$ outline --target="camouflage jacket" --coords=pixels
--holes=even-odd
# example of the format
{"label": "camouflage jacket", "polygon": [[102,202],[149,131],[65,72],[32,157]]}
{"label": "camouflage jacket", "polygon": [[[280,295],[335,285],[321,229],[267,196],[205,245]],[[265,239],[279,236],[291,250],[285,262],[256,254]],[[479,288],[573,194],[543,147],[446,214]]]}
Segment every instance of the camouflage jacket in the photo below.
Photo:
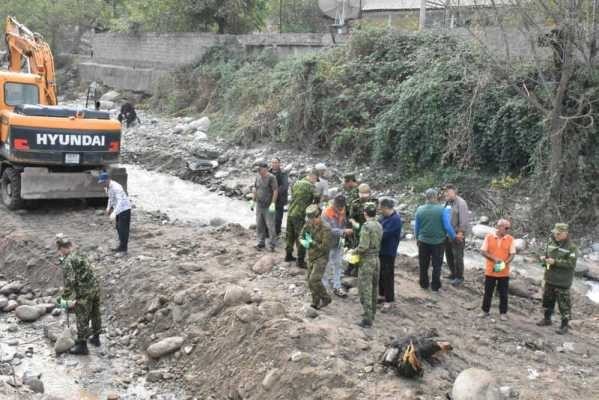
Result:
{"label": "camouflage jacket", "polygon": [[378,205],[378,199],[371,197],[364,201],[361,201],[359,197],[350,204],[350,219],[353,219],[361,225],[365,223],[364,210],[364,205],[368,202],[373,202]]}
{"label": "camouflage jacket", "polygon": [[306,178],[305,178],[295,183],[292,188],[292,198],[288,210],[288,218],[299,219],[303,220],[305,217],[305,211],[308,206],[313,203],[315,196],[315,186]]}
{"label": "camouflage jacket", "polygon": [[376,256],[378,257],[380,249],[383,232],[383,229],[380,223],[374,219],[367,220],[361,228],[359,242],[356,252],[362,256]]}
{"label": "camouflage jacket", "polygon": [[84,298],[92,294],[96,294],[99,290],[96,278],[90,263],[86,257],[81,255],[77,252],[73,251],[61,261],[64,279],[64,289],[63,298],[69,298],[74,295],[74,299],[79,299]]}
{"label": "camouflage jacket", "polygon": [[301,231],[300,238],[305,238],[306,233],[310,234],[313,241],[311,245],[307,250],[308,254],[308,260],[312,262],[323,257],[327,260],[332,244],[332,233],[330,228],[326,223],[322,222],[320,224],[306,223]]}
{"label": "camouflage jacket", "polygon": [[569,288],[572,284],[577,258],[577,248],[569,239],[563,242],[559,242],[552,238],[548,241],[545,250],[545,257],[552,258],[556,261],[546,269],[544,277],[546,283],[559,288]]}
{"label": "camouflage jacket", "polygon": [[348,211],[350,211],[350,209],[351,205],[354,201],[359,199],[359,194],[358,189],[359,188],[355,187],[354,188],[347,190],[345,190],[346,202]]}

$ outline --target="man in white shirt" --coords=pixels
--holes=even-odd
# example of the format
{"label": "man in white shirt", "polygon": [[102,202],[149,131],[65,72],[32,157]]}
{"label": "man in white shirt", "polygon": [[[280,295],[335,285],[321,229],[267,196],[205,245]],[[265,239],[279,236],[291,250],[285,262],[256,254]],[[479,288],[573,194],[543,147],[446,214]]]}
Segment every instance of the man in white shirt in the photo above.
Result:
{"label": "man in white shirt", "polygon": [[116,228],[119,239],[119,247],[110,250],[116,252],[121,252],[126,253],[128,250],[128,244],[131,216],[131,204],[127,195],[123,188],[118,182],[111,180],[107,172],[102,172],[99,176],[98,183],[104,186],[108,196],[108,202],[106,210],[106,214],[109,215],[111,220],[116,222]]}
{"label": "man in white shirt", "polygon": [[328,181],[325,177],[327,170],[327,166],[323,163],[317,163],[314,169],[318,172],[318,180],[315,185],[316,191],[319,198],[319,204],[322,210],[328,206],[329,196],[329,185]]}

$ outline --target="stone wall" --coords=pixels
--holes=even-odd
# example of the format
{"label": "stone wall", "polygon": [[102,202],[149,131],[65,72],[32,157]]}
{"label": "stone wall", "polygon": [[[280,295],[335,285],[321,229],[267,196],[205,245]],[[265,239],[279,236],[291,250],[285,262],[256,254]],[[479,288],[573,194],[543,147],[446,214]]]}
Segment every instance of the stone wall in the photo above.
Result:
{"label": "stone wall", "polygon": [[81,57],[79,65],[81,76],[84,81],[98,81],[115,88],[151,93],[155,84],[160,77],[179,67],[197,62],[213,45],[224,45],[236,47],[248,52],[270,49],[279,56],[288,56],[317,50],[334,45],[329,34],[263,34],[241,35],[221,35],[209,33],[145,33],[141,34],[103,33],[94,35],[92,39],[92,53],[86,57]]}

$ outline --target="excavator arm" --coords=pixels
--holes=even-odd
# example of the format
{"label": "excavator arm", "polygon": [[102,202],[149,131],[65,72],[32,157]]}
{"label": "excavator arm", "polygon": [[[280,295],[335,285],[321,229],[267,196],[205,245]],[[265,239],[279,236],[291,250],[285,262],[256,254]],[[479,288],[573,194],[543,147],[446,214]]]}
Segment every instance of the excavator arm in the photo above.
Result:
{"label": "excavator arm", "polygon": [[53,56],[50,47],[40,34],[31,32],[28,28],[21,24],[15,19],[9,16],[6,20],[5,35],[9,60],[9,70],[13,72],[21,72],[23,61],[27,61],[27,72],[41,76],[43,86],[41,104],[53,105],[57,105],[57,87],[55,79],[55,72]]}

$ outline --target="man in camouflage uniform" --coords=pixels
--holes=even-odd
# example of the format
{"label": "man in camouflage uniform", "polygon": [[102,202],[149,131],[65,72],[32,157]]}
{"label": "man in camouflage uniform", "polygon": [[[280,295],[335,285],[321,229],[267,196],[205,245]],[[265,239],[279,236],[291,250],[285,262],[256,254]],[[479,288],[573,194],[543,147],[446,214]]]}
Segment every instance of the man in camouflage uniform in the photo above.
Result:
{"label": "man in camouflage uniform", "polygon": [[57,300],[61,307],[66,308],[67,300],[73,297],[77,326],[77,340],[75,346],[69,350],[71,354],[88,354],[87,340],[90,335],[89,325],[91,320],[92,327],[90,343],[96,346],[100,346],[101,319],[100,306],[100,292],[98,284],[90,263],[87,258],[73,249],[72,241],[59,233],[56,239],[57,249],[61,256],[61,263],[64,279],[64,289],[62,297]]}
{"label": "man in camouflage uniform", "polygon": [[300,234],[305,221],[305,216],[306,208],[315,201],[315,183],[317,179],[316,171],[311,171],[308,175],[294,184],[292,188],[292,198],[288,210],[286,233],[286,254],[285,261],[290,262],[297,259],[293,256],[294,244],[298,250],[297,266],[301,268],[306,268],[305,259],[305,248],[299,244]]}
{"label": "man in camouflage uniform", "polygon": [[383,232],[383,228],[376,218],[377,205],[373,202],[369,202],[364,205],[364,215],[365,223],[361,226],[359,243],[355,251],[361,257],[361,263],[359,268],[358,281],[360,300],[364,310],[363,319],[357,324],[364,328],[372,326],[376,311],[380,268],[379,258],[379,254]]}
{"label": "man in camouflage uniform", "polygon": [[332,233],[330,227],[326,225],[320,217],[321,212],[318,206],[313,204],[306,209],[306,217],[307,221],[302,230],[300,242],[303,247],[307,249],[308,253],[308,265],[307,282],[312,298],[312,307],[318,309],[327,306],[332,300],[322,282],[328,260],[329,253],[332,242]]}
{"label": "man in camouflage uniform", "polygon": [[[362,226],[366,221],[364,214],[364,207],[366,203],[371,202],[378,206],[378,200],[372,197],[369,185],[362,183],[357,188],[357,197],[352,200],[349,207],[349,222],[348,227],[354,229],[353,242],[350,237],[349,248],[355,248],[359,245],[360,231]],[[348,264],[348,269],[346,272],[347,275],[355,275],[360,264]]]}
{"label": "man in camouflage uniform", "polygon": [[551,325],[551,318],[556,301],[562,318],[560,327],[557,331],[558,334],[564,334],[568,332],[571,315],[571,311],[570,288],[572,284],[577,258],[577,247],[570,241],[568,225],[563,223],[556,223],[552,232],[552,236],[546,246],[545,251],[545,255],[540,258],[543,264],[546,269],[544,277],[544,289],[542,301],[544,312],[544,318],[536,324],[540,326],[547,326]]}

